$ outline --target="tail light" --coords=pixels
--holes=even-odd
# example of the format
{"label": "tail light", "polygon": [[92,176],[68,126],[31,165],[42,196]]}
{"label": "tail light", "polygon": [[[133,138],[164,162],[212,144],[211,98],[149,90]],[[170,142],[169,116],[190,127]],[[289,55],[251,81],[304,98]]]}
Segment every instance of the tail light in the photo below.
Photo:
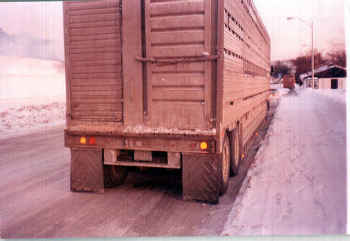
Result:
{"label": "tail light", "polygon": [[203,151],[208,149],[208,143],[206,142],[201,142],[200,145],[200,149],[203,150]]}
{"label": "tail light", "polygon": [[86,137],[81,137],[80,140],[80,144],[86,144],[87,142],[87,141]]}
{"label": "tail light", "polygon": [[96,140],[95,137],[90,137],[89,140],[89,144],[91,145],[95,145],[96,144]]}

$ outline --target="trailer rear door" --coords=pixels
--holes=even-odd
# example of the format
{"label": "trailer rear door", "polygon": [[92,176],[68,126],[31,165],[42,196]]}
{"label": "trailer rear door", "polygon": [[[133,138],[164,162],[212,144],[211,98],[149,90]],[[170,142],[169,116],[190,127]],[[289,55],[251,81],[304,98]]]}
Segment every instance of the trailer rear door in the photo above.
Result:
{"label": "trailer rear door", "polygon": [[144,22],[143,52],[145,64],[144,83],[144,108],[145,118],[151,126],[173,128],[187,129],[200,128],[205,129],[210,127],[210,121],[212,117],[212,89],[213,81],[212,74],[213,64],[215,60],[213,41],[213,11],[212,0],[189,0],[185,1],[173,0],[144,0],[142,17]]}
{"label": "trailer rear door", "polygon": [[215,0],[100,0],[98,1],[64,2],[65,40],[67,84],[68,106],[67,111],[73,121],[114,122],[123,122],[126,126],[145,125],[155,127],[160,127],[186,129],[209,129],[214,116],[213,106],[215,95],[214,84],[215,55]]}
{"label": "trailer rear door", "polygon": [[72,120],[85,121],[110,122],[121,122],[123,118],[123,105],[122,107],[123,93],[121,59],[121,0],[104,0],[102,1],[64,2],[64,18],[66,62],[67,93],[69,102],[67,111]]}

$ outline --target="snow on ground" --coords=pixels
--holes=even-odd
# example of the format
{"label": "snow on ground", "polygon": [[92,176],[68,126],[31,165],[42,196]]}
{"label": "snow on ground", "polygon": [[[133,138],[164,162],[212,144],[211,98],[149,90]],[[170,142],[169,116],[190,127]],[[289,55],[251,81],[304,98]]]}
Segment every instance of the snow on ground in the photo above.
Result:
{"label": "snow on ground", "polygon": [[339,103],[343,103],[343,105],[346,101],[346,91],[343,89],[318,89],[314,90],[310,89],[307,89],[307,91],[313,92],[320,95],[323,95]]}
{"label": "snow on ground", "polygon": [[296,93],[288,95],[282,98],[270,127],[260,149],[255,158],[255,162],[249,171],[227,221],[222,235],[226,236],[241,235],[299,235],[342,234],[346,233],[346,111],[345,106],[329,100],[327,91],[323,91],[303,89],[297,89]]}
{"label": "snow on ground", "polygon": [[271,97],[270,97],[272,100],[281,99],[279,98],[289,93],[289,89],[285,88],[284,88],[279,84],[273,84],[275,85],[271,85],[271,87],[274,91],[273,90]]}
{"label": "snow on ground", "polygon": [[0,70],[0,139],[15,135],[19,135],[41,129],[64,124],[65,116],[65,80],[64,63],[56,61],[17,57],[0,56],[0,64],[2,67]]}
{"label": "snow on ground", "polygon": [[27,98],[28,99],[18,99],[11,102],[10,100],[0,101],[0,139],[6,138],[13,136],[21,135],[39,130],[40,129],[50,128],[57,126],[64,125],[65,121],[65,101],[60,98],[39,98],[41,99],[35,98],[31,99]]}

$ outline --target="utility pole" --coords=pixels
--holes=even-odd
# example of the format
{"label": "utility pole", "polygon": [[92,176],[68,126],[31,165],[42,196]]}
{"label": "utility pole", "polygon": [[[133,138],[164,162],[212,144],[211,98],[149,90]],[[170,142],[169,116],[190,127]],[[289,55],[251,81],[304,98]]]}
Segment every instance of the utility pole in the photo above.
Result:
{"label": "utility pole", "polygon": [[314,24],[313,20],[311,24],[312,34],[312,88],[315,89],[315,58],[314,53],[315,55],[314,46]]}
{"label": "utility pole", "polygon": [[291,20],[296,19],[304,23],[311,28],[312,40],[311,38],[312,44],[312,61],[311,65],[312,71],[312,87],[314,90],[315,86],[315,58],[314,41],[314,22],[313,20],[310,22],[298,17],[287,17],[287,20]]}

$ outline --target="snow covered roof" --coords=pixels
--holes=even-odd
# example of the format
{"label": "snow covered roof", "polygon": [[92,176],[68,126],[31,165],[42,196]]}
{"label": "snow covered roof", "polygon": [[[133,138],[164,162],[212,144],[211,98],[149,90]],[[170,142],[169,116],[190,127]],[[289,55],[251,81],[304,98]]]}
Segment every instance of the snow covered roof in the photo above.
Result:
{"label": "snow covered roof", "polygon": [[[332,64],[328,65],[325,65],[315,69],[315,76],[318,77],[346,77],[347,73],[346,72],[346,68],[343,67],[338,65]],[[309,72],[299,75],[300,79],[304,79],[312,76],[312,72],[310,70]]]}
{"label": "snow covered roof", "polygon": [[335,68],[341,69],[345,71],[346,70],[345,68],[338,65],[330,64],[332,65],[325,65],[320,67],[315,70],[315,73],[318,73],[326,71],[330,69]]}

